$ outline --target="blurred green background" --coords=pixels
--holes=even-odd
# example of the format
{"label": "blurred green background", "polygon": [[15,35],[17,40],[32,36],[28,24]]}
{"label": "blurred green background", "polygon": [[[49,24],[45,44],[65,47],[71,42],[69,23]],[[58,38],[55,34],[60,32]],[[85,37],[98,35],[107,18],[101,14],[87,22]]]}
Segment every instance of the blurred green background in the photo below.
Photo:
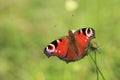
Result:
{"label": "blurred green background", "polygon": [[[120,78],[120,35],[120,0],[50,0],[0,0],[0,80],[96,80],[96,75],[94,63],[92,61],[89,56],[87,56],[79,61],[68,64],[60,60],[56,57],[52,57],[48,59],[46,55],[45,56],[43,52],[45,47],[52,41],[68,34],[68,30],[70,29],[75,30],[79,29],[83,27],[92,27],[95,29],[96,33],[96,39],[93,40],[99,44],[101,49],[100,54],[97,54],[97,59],[98,65],[100,68],[106,80],[119,80]],[[102,80],[101,76],[99,80]]]}

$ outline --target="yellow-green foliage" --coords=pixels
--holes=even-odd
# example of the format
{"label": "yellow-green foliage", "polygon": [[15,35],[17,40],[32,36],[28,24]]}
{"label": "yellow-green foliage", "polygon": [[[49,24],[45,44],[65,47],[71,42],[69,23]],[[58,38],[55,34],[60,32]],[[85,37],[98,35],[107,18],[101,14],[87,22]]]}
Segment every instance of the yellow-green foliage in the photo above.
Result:
{"label": "yellow-green foliage", "polygon": [[[93,40],[98,43],[100,46],[100,54],[97,54],[97,59],[98,65],[103,74],[106,79],[107,80],[119,80],[120,78],[120,22],[120,0],[73,0],[75,4],[70,3],[66,9],[66,4],[71,0],[0,0],[0,80],[96,80],[96,74],[95,67],[92,61],[89,56],[87,56],[83,59],[79,61],[68,64],[55,57],[52,57],[48,59],[46,55],[44,55],[43,51],[47,44],[53,40],[57,39],[68,34],[68,29],[76,30],[83,27],[92,27],[95,29],[96,33],[96,39]],[[99,80],[102,80],[101,76]]]}

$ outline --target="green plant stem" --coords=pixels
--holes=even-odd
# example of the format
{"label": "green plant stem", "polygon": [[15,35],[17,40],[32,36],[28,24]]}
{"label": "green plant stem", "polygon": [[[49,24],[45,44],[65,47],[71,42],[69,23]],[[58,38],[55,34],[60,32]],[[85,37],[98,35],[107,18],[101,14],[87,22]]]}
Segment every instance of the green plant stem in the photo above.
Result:
{"label": "green plant stem", "polygon": [[[90,58],[91,58],[95,65],[97,70],[97,80],[100,80],[98,78],[99,78],[98,73],[98,71],[103,79],[104,80],[105,80],[105,78],[97,65],[96,59],[95,57],[95,61],[94,59],[89,53]],[[96,56],[96,52],[95,55]]]}

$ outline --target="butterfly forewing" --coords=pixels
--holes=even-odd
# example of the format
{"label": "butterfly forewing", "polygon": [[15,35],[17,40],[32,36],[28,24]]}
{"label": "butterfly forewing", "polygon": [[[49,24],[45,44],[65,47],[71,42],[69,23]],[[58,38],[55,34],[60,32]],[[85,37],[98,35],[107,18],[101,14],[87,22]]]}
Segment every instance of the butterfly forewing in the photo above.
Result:
{"label": "butterfly forewing", "polygon": [[85,56],[87,52],[87,48],[90,42],[90,39],[84,35],[84,31],[83,33],[80,29],[80,31],[77,31],[73,34],[75,34],[75,38],[78,46],[78,50],[79,58],[81,58]]}
{"label": "butterfly forewing", "polygon": [[[60,39],[54,41],[49,44],[45,49],[45,54],[48,56],[57,56],[61,58],[66,56],[67,50],[68,48],[67,44],[68,46],[68,40],[67,36],[65,37],[64,37]],[[54,50],[51,50],[51,48],[49,48],[49,46],[54,47],[52,48]],[[52,45],[53,46],[51,46],[51,45]]]}

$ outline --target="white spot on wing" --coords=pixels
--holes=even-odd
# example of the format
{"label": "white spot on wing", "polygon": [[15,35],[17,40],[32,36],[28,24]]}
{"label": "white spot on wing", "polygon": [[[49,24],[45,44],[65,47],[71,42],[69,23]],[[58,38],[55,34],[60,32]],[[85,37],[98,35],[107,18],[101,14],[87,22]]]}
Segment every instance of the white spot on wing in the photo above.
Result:
{"label": "white spot on wing", "polygon": [[76,32],[74,31],[76,30],[72,30],[72,33]]}
{"label": "white spot on wing", "polygon": [[57,44],[58,43],[61,41],[57,40]]}
{"label": "white spot on wing", "polygon": [[87,39],[89,38],[87,37],[86,37]]}
{"label": "white spot on wing", "polygon": [[62,51],[59,50],[58,52],[60,53]]}

